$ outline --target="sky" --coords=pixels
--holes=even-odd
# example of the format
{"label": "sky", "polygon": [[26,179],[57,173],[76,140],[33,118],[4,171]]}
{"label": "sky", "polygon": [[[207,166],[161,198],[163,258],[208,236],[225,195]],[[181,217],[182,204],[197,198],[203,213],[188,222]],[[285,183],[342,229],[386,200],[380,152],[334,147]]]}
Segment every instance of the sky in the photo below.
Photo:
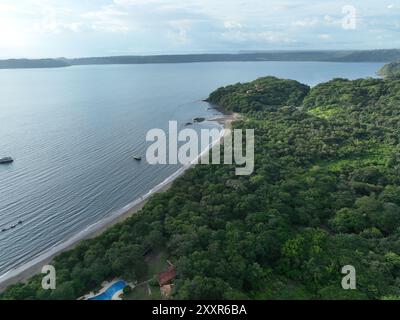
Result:
{"label": "sky", "polygon": [[141,0],[0,0],[0,58],[74,57],[147,54],[219,53],[259,50],[369,49],[384,48],[400,48],[400,0],[334,0]]}

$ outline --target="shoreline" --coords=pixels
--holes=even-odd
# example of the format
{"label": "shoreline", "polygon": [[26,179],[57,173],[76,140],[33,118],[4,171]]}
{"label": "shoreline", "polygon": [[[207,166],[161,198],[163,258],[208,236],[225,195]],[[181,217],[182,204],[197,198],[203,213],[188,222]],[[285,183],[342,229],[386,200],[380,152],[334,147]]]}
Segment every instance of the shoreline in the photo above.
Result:
{"label": "shoreline", "polygon": [[199,159],[209,152],[217,143],[221,143],[227,134],[226,129],[230,129],[233,122],[239,119],[239,115],[234,113],[230,114],[221,113],[223,115],[206,121],[217,121],[222,127],[220,138],[210,144],[208,148],[201,153],[195,160],[181,168],[168,177],[162,182],[153,188],[147,193],[126,206],[116,211],[111,215],[89,226],[85,229],[76,234],[67,240],[55,245],[30,261],[21,266],[11,270],[0,277],[0,293],[4,291],[10,285],[26,281],[33,276],[40,273],[43,266],[49,264],[54,258],[62,253],[73,249],[83,241],[88,239],[92,239],[100,235],[107,230],[115,225],[124,221],[135,214],[139,213],[150,198],[155,194],[167,191],[170,188],[177,178],[181,177],[186,171],[196,165]]}

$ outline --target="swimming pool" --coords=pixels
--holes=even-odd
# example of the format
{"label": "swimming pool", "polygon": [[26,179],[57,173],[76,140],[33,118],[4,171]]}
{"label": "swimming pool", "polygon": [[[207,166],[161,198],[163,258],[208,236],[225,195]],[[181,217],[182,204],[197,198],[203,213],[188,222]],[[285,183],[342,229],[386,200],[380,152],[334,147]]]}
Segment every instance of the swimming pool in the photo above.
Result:
{"label": "swimming pool", "polygon": [[112,298],[115,294],[124,289],[127,285],[126,281],[120,280],[111,285],[106,291],[98,295],[88,299],[89,300],[112,300]]}

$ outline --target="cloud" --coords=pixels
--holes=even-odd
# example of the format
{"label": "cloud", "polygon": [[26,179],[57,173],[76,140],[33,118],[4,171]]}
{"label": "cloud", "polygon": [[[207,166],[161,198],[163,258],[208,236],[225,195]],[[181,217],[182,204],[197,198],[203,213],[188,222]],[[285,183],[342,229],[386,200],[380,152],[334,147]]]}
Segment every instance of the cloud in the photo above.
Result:
{"label": "cloud", "polygon": [[116,5],[127,6],[132,5],[145,4],[155,2],[159,2],[159,0],[115,0],[112,2]]}
{"label": "cloud", "polygon": [[224,21],[224,23],[223,23],[225,28],[228,29],[241,29],[243,27],[242,24],[236,21]]}
{"label": "cloud", "polygon": [[233,42],[240,43],[252,43],[261,45],[262,44],[280,44],[297,42],[293,39],[291,39],[285,35],[286,34],[270,31],[244,31],[239,30],[235,31],[227,32],[222,33],[222,38]]}
{"label": "cloud", "polygon": [[317,25],[319,23],[319,19],[315,18],[306,18],[302,20],[298,20],[294,22],[293,21],[293,25],[297,27],[311,27]]}
{"label": "cloud", "polygon": [[134,25],[127,12],[117,9],[112,6],[105,6],[99,10],[87,12],[80,16],[84,19],[88,26],[90,28],[97,31],[102,31],[118,33],[119,32],[125,33],[130,31],[134,29]]}
{"label": "cloud", "polygon": [[[352,4],[357,10],[357,29],[349,31],[342,28],[343,16],[342,7],[347,4],[348,0],[327,0],[322,2],[313,0],[134,0],[0,0],[0,47],[16,54],[26,54],[26,52],[40,52],[46,56],[50,54],[64,55],[63,50],[69,49],[76,55],[102,54],[103,50],[109,52],[149,51],[166,52],[180,50],[184,52],[193,50],[206,52],[210,50],[233,51],[250,49],[321,48],[356,48],[375,47],[379,36],[380,45],[388,47],[400,46],[399,29],[398,6],[394,1],[353,0]],[[24,50],[19,46],[24,43]]]}
{"label": "cloud", "polygon": [[331,36],[328,34],[320,34],[319,33],[318,38],[323,40],[327,40],[331,39]]}
{"label": "cloud", "polygon": [[175,21],[172,21],[168,22],[169,26],[170,26],[170,30],[168,30],[168,37],[174,42],[179,44],[183,44],[188,42],[189,38],[188,39],[188,34],[190,27],[190,21],[186,20],[179,20]]}

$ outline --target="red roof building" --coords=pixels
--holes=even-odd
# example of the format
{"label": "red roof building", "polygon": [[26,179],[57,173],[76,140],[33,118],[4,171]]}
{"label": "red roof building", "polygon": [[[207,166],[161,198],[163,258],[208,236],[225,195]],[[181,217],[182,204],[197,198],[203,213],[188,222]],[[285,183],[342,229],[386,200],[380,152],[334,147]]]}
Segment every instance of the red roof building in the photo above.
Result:
{"label": "red roof building", "polygon": [[163,273],[158,274],[158,281],[160,286],[166,285],[167,284],[176,277],[177,274],[175,266],[170,266],[166,272],[161,272]]}

